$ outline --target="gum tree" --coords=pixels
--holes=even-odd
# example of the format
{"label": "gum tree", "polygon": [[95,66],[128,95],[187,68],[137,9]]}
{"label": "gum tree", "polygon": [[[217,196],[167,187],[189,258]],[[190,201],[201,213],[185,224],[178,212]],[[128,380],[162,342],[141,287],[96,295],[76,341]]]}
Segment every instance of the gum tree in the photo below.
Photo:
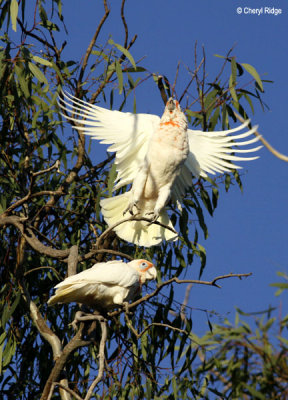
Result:
{"label": "gum tree", "polygon": [[[191,126],[213,131],[217,124],[227,130],[236,120],[235,111],[245,119],[256,101],[262,101],[263,84],[255,68],[237,61],[232,48],[219,62],[219,72],[212,81],[207,81],[205,51],[195,46],[194,66],[188,67],[179,63],[173,80],[152,73],[133,57],[133,49],[137,44],[137,36],[130,35],[125,14],[125,0],[118,6],[119,22],[123,27],[123,37],[108,38],[102,45],[98,36],[110,22],[110,5],[104,0],[102,13],[82,59],[77,53],[72,61],[63,55],[69,38],[66,32],[74,28],[65,25],[65,9],[69,2],[58,0],[40,1],[10,0],[1,3],[0,95],[1,148],[0,225],[1,292],[0,305],[2,313],[0,327],[1,391],[6,399],[27,399],[154,398],[203,398],[217,387],[226,384],[221,377],[229,353],[215,347],[209,354],[221,354],[219,358],[203,356],[210,346],[214,332],[197,339],[191,332],[193,320],[187,303],[192,283],[215,286],[223,279],[246,276],[250,274],[223,275],[208,282],[201,279],[206,259],[205,249],[199,242],[199,236],[207,238],[208,230],[204,217],[206,211],[213,216],[219,197],[218,187],[224,185],[227,191],[234,180],[242,188],[241,178],[237,172],[210,180],[198,180],[186,195],[182,215],[169,203],[170,214],[181,233],[177,244],[165,243],[156,248],[144,249],[122,241],[105,224],[100,211],[99,202],[101,198],[111,194],[115,178],[114,155],[110,154],[97,163],[90,156],[90,144],[81,133],[70,129],[60,113],[56,98],[63,87],[78,98],[113,109],[115,96],[120,99],[120,109],[124,109],[131,96],[136,110],[138,86],[150,83],[160,101],[173,94],[179,99]],[[92,321],[82,321],[74,331],[71,323],[79,306],[74,304],[54,307],[46,306],[55,284],[65,277],[90,267],[93,263],[118,258],[129,260],[137,257],[150,259],[160,267],[157,285],[150,285],[127,309],[117,309],[104,316],[91,315]],[[200,258],[201,264],[196,281],[188,272],[195,258]],[[175,300],[175,285],[184,285],[186,294],[180,303]],[[182,93],[177,93],[181,74]],[[216,331],[228,332],[225,326]]]}

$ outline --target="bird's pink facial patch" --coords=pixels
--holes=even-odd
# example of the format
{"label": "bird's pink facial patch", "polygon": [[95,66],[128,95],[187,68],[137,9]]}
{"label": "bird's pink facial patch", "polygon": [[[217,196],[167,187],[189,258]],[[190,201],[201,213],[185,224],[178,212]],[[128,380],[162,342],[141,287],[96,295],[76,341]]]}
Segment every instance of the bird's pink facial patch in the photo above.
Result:
{"label": "bird's pink facial patch", "polygon": [[[151,267],[155,267],[154,266],[151,262],[149,262],[146,260],[140,260],[141,262],[139,266],[139,267],[141,271],[141,272],[145,272],[151,268]],[[148,266],[143,265],[145,264]]]}

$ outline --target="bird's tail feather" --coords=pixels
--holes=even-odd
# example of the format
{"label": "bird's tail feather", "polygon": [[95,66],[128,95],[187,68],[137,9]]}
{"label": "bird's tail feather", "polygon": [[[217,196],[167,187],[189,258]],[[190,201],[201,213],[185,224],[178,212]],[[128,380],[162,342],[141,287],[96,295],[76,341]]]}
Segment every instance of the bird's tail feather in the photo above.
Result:
{"label": "bird's tail feather", "polygon": [[84,285],[77,285],[73,284],[71,285],[66,285],[58,288],[56,291],[55,295],[52,296],[48,301],[48,305],[53,305],[57,303],[65,303],[72,302],[76,301],[81,302],[77,297],[76,295],[78,295],[78,297],[81,297],[81,287]]}
{"label": "bird's tail feather", "polygon": [[[126,221],[115,227],[115,231],[119,237],[129,242],[142,246],[149,247],[155,245],[159,245],[164,239],[165,241],[172,240],[176,240],[178,235],[175,231],[174,232],[157,224],[153,223],[149,225],[149,222],[143,221]],[[123,216],[124,212],[127,208],[130,200],[130,196],[129,192],[117,196],[101,200],[100,204],[102,209],[102,213],[107,224],[111,226],[119,222],[130,214]],[[165,210],[162,210],[157,221],[164,225],[168,226],[174,230],[174,229],[168,215]],[[149,218],[149,216],[145,215],[144,216]]]}

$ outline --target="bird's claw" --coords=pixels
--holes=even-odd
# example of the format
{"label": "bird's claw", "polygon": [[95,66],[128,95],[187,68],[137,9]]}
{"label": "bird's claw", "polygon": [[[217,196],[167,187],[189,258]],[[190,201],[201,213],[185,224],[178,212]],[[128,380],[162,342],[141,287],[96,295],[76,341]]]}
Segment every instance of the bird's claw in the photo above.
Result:
{"label": "bird's claw", "polygon": [[98,320],[99,321],[106,321],[106,320],[101,314],[100,316],[98,312],[94,312],[93,314],[86,313],[82,311],[77,311],[75,315],[74,319],[70,325],[72,325],[72,326],[75,331],[77,330],[77,326],[79,322],[92,321]]}
{"label": "bird's claw", "polygon": [[125,311],[125,314],[132,315],[133,313],[129,311],[129,307],[127,306],[129,306],[129,302],[125,301],[124,303],[123,301],[123,307]]}
{"label": "bird's claw", "polygon": [[152,215],[151,221],[149,222],[147,226],[149,226],[155,222],[159,217],[159,213],[155,213],[153,210],[153,212],[149,212],[144,215]]}
{"label": "bird's claw", "polygon": [[135,201],[134,203],[130,203],[126,209],[124,210],[123,215],[124,217],[126,213],[129,212],[131,216],[135,216],[135,215],[139,214],[139,212],[135,214],[134,215],[133,208],[134,206],[138,212],[140,209],[137,205],[137,204]]}

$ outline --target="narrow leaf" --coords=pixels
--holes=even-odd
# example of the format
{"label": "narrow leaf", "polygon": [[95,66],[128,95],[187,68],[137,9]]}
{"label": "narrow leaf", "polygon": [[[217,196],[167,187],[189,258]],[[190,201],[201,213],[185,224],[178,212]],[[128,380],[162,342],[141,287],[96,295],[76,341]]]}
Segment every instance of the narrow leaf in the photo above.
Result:
{"label": "narrow leaf", "polygon": [[48,83],[47,79],[40,69],[34,64],[30,62],[28,64],[29,68],[33,75],[37,78],[39,82],[44,83],[47,85],[48,85]]}
{"label": "narrow leaf", "polygon": [[242,67],[254,78],[258,84],[262,92],[264,91],[263,86],[262,80],[261,79],[258,73],[254,67],[249,64],[245,63],[241,63]]}
{"label": "narrow leaf", "polygon": [[130,62],[136,71],[136,65],[135,61],[133,57],[130,53],[129,51],[119,44],[115,43],[111,38],[109,41],[108,39],[108,43],[115,46],[119,51],[121,51]]}
{"label": "narrow leaf", "polygon": [[119,94],[121,94],[123,90],[123,76],[122,69],[120,63],[116,60],[115,64],[117,77],[118,78]]}
{"label": "narrow leaf", "polygon": [[41,58],[37,56],[33,56],[32,59],[36,62],[41,63],[39,64],[45,65],[51,67],[52,67],[53,64],[49,61],[45,59]]}
{"label": "narrow leaf", "polygon": [[17,30],[17,24],[18,8],[18,4],[17,0],[12,0],[10,6],[10,14],[11,18],[12,28],[16,33]]}

